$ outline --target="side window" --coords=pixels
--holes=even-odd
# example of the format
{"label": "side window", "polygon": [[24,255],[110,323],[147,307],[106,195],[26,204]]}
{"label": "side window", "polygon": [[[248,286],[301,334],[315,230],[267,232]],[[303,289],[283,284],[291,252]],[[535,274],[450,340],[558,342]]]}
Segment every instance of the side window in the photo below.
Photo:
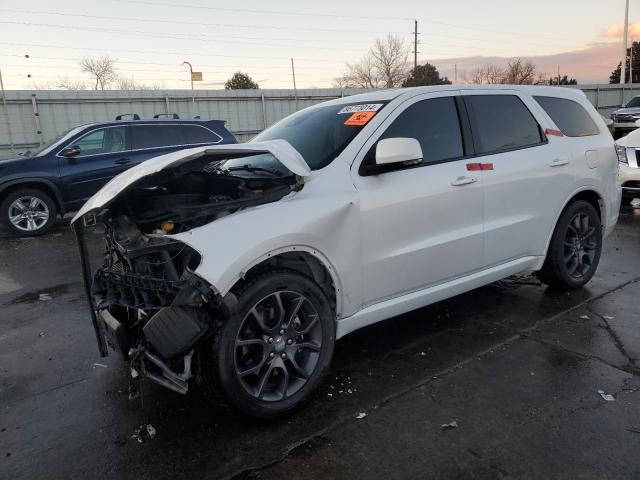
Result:
{"label": "side window", "polygon": [[568,99],[554,97],[540,96],[534,96],[534,98],[551,118],[565,136],[576,137],[596,135],[600,133],[598,127],[583,106],[576,102]]}
{"label": "side window", "polygon": [[420,101],[410,106],[398,116],[379,139],[399,137],[416,138],[420,143],[424,157],[423,164],[432,163],[462,157],[464,152],[459,119],[454,97],[444,97]]}
{"label": "side window", "polygon": [[154,148],[185,144],[185,137],[180,125],[161,124],[157,125],[136,125],[132,126],[133,137],[132,142],[132,146],[133,150],[140,149]]}
{"label": "side window", "polygon": [[114,127],[110,128],[104,128],[95,130],[82,137],[71,145],[81,148],[79,157],[90,155],[113,153],[124,151],[127,149],[126,136],[126,127]]}
{"label": "side window", "polygon": [[189,144],[212,143],[218,143],[221,139],[221,137],[208,129],[197,125],[184,125],[179,128],[181,128],[185,137],[185,143]]}
{"label": "side window", "polygon": [[465,97],[465,102],[468,110],[472,128],[476,153],[485,154],[535,145],[541,143],[543,139],[539,125],[531,113],[521,100],[516,95],[470,95]]}

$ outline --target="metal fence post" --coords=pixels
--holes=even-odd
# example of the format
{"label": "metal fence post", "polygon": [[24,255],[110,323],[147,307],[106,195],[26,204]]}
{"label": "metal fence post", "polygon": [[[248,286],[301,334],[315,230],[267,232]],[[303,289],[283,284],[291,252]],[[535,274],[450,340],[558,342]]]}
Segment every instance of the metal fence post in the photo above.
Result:
{"label": "metal fence post", "polygon": [[165,95],[165,113],[168,115],[170,112],[169,97],[166,93]]}
{"label": "metal fence post", "polygon": [[264,131],[267,127],[266,112],[265,97],[263,92],[261,95],[261,102],[263,126]]}
{"label": "metal fence post", "polygon": [[0,88],[2,96],[5,118],[6,118],[7,132],[9,136],[10,149],[13,154],[15,152],[11,122],[10,116],[9,114],[9,110],[6,99],[6,93],[4,89],[4,83],[3,85],[2,74],[0,70]]}
{"label": "metal fence post", "polygon": [[31,99],[34,117],[35,121],[36,131],[39,137],[39,142],[40,146],[44,144],[44,140],[37,104],[36,98],[36,94],[32,94]]}

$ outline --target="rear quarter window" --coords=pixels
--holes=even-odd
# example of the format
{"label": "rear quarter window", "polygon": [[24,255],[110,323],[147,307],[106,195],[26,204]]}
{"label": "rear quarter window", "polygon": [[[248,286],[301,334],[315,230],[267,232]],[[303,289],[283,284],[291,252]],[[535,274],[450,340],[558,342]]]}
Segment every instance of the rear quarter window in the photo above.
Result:
{"label": "rear quarter window", "polygon": [[545,111],[565,136],[578,137],[596,135],[600,133],[599,128],[582,105],[572,100],[562,98],[543,96],[534,96],[534,98]]}
{"label": "rear quarter window", "polygon": [[217,143],[222,140],[221,136],[206,128],[198,125],[184,125],[179,128],[181,128],[185,137],[185,143],[189,144],[212,143]]}
{"label": "rear quarter window", "polygon": [[467,95],[465,99],[473,132],[473,136],[476,152],[480,154],[488,154],[517,149],[537,145],[544,141],[537,121],[519,97],[515,95]]}

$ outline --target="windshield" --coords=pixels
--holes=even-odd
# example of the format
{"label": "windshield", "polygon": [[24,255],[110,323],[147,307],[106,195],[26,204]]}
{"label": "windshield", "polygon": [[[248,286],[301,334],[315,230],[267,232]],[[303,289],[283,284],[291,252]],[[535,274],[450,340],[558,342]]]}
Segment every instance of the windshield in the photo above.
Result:
{"label": "windshield", "polygon": [[627,108],[629,108],[640,107],[640,96],[639,96],[631,99],[625,106]]}
{"label": "windshield", "polygon": [[251,142],[280,139],[286,140],[299,152],[312,170],[316,170],[324,167],[333,161],[387,102],[377,102],[344,104],[308,109],[297,112],[284,119],[255,137]]}
{"label": "windshield", "polygon": [[83,130],[85,126],[80,127],[76,127],[67,131],[53,139],[47,141],[38,148],[30,152],[30,156],[35,156],[44,155],[50,152],[54,147]]}

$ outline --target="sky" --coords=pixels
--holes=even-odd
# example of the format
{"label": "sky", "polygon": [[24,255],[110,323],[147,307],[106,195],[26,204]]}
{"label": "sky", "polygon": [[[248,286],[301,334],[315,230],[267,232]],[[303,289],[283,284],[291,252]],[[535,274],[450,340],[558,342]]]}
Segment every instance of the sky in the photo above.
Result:
{"label": "sky", "polygon": [[[298,88],[331,88],[333,79],[345,71],[345,63],[357,61],[366,53],[376,38],[391,33],[401,36],[412,48],[414,19],[418,20],[419,40],[417,61],[434,63],[442,73],[453,80],[457,68],[459,83],[464,80],[465,71],[490,63],[504,63],[510,57],[530,58],[542,73],[568,75],[583,83],[605,83],[620,57],[624,0],[541,0],[523,2],[502,0],[396,0],[392,1],[326,0],[319,2],[290,1],[146,0],[0,0],[0,65],[5,89],[29,89],[53,85],[61,78],[89,84],[89,77],[80,71],[79,62],[83,57],[109,56],[114,59],[119,76],[162,89],[190,88],[188,68],[181,63],[188,60],[196,71],[203,71],[203,81],[195,84],[197,89],[219,89],[236,70],[246,72],[264,88],[292,88],[291,57],[294,61]],[[640,0],[630,0],[631,34],[640,39]]]}

